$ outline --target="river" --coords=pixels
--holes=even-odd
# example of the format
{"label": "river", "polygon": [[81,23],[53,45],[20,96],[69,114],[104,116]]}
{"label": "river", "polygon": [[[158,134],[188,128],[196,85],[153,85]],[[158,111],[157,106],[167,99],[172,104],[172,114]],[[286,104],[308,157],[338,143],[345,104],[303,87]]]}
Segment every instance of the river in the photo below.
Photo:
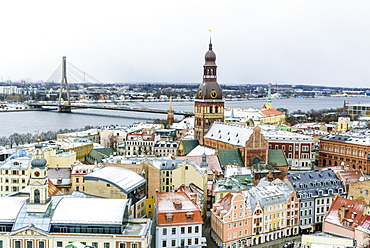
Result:
{"label": "river", "polygon": [[[55,111],[37,111],[15,112],[0,112],[0,137],[4,136],[8,136],[14,133],[32,133],[35,131],[46,132],[50,130],[55,131],[62,129],[82,128],[88,125],[94,126],[122,125],[167,118],[165,114],[157,114],[129,112],[109,110],[77,109],[70,113],[59,113]],[[370,97],[330,97],[326,98],[297,98],[273,99],[273,108],[283,108],[287,109],[291,112],[298,110],[307,111],[311,109],[317,110],[322,109],[338,108],[342,107],[344,101],[351,103],[370,103]],[[242,108],[261,108],[265,102],[263,98],[243,101],[225,101],[225,107]],[[136,108],[145,108],[166,110],[170,107],[168,102],[129,102],[128,106]],[[193,111],[194,102],[173,102],[173,109],[176,111]],[[182,116],[177,116],[176,119],[180,120]]]}

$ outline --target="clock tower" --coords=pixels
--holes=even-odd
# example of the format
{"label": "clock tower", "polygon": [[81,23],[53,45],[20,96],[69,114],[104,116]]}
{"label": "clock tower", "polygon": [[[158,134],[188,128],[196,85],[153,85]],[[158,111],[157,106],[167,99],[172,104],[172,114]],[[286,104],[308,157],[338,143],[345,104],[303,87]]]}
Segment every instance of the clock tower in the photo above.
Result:
{"label": "clock tower", "polygon": [[204,143],[203,139],[213,122],[217,121],[222,123],[224,120],[224,102],[222,96],[222,90],[217,81],[217,75],[216,56],[212,48],[212,44],[210,39],[209,49],[205,55],[205,63],[203,67],[203,81],[197,90],[197,94],[195,98],[194,111],[195,120],[194,121],[194,133],[195,139],[199,140],[199,142],[202,146]]}
{"label": "clock tower", "polygon": [[30,185],[29,183],[30,189],[30,197],[27,203],[27,212],[46,212],[46,211],[50,204],[50,199],[48,195],[48,189],[47,166],[47,162],[45,158],[43,158],[42,146],[43,145],[39,143],[35,145],[35,158],[31,162],[31,168]]}

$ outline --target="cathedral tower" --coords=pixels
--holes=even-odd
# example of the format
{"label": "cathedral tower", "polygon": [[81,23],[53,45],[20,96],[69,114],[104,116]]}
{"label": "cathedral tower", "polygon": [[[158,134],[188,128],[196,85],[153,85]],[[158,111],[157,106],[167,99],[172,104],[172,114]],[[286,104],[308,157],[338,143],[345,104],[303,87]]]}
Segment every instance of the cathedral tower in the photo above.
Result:
{"label": "cathedral tower", "polygon": [[195,139],[199,140],[199,144],[203,145],[203,139],[213,122],[217,121],[222,122],[224,121],[224,102],[222,96],[222,90],[217,81],[217,75],[216,56],[214,52],[213,52],[211,40],[210,39],[209,49],[205,55],[205,63],[203,67],[203,81],[199,87],[197,93],[197,95],[195,99],[194,110],[195,119],[194,124],[194,133]]}

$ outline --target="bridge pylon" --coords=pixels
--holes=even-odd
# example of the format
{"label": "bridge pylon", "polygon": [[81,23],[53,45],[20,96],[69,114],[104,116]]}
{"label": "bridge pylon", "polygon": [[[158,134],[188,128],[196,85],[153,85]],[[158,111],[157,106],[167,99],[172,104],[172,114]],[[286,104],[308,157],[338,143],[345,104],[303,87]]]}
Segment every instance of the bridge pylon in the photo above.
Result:
{"label": "bridge pylon", "polygon": [[[62,67],[62,78],[61,83],[59,96],[58,103],[58,112],[65,112],[69,113],[71,112],[70,95],[67,78],[66,67],[66,58],[67,57],[63,56]],[[67,103],[62,103],[62,97],[64,89],[65,88],[66,95],[67,99]]]}

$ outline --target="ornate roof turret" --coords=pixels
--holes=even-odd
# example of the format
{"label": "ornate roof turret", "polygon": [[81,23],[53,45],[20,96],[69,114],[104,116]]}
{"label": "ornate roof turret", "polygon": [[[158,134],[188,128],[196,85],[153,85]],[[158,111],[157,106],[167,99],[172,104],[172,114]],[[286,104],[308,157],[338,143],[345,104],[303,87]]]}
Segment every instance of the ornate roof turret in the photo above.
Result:
{"label": "ornate roof turret", "polygon": [[211,100],[222,100],[222,90],[218,83],[217,82],[217,66],[215,62],[216,60],[216,55],[213,50],[211,41],[210,39],[209,50],[206,52],[205,57],[205,63],[203,67],[204,68],[203,77],[203,81],[201,85],[199,86],[197,95],[196,99]]}
{"label": "ornate roof turret", "polygon": [[31,166],[34,167],[36,167],[41,168],[46,166],[47,162],[47,161],[44,157],[43,159],[42,150],[42,144],[38,143],[35,145],[36,151],[35,160],[34,158],[31,162]]}
{"label": "ornate roof turret", "polygon": [[205,55],[205,66],[216,66],[216,62],[215,64],[216,59],[216,55],[212,49],[212,44],[210,39],[209,49]]}
{"label": "ornate roof turret", "polygon": [[208,164],[206,160],[206,156],[205,151],[202,156],[202,162],[200,163],[200,167],[204,168],[204,167],[208,168]]}

